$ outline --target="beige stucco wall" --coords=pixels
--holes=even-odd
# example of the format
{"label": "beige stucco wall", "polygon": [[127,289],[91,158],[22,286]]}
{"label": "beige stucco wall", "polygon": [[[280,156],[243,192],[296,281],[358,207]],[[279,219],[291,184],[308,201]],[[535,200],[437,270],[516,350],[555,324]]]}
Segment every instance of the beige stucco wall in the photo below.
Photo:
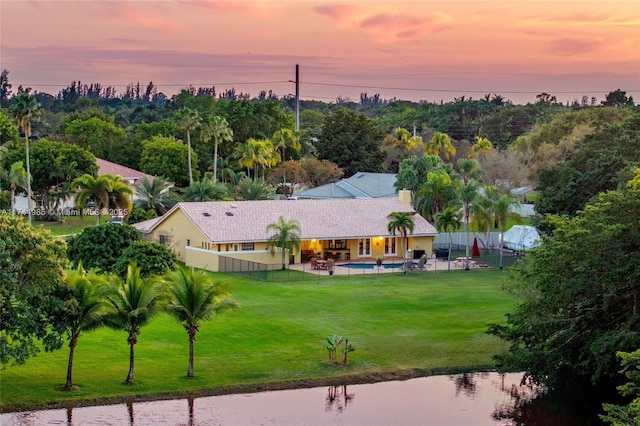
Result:
{"label": "beige stucco wall", "polygon": [[189,246],[196,247],[201,247],[204,237],[198,228],[186,216],[180,209],[176,209],[171,215],[164,219],[162,223],[155,228],[151,233],[145,235],[145,239],[151,241],[160,243],[160,235],[165,235],[168,239],[168,243],[165,243],[165,246],[172,250],[176,255],[179,260],[185,262],[185,247]]}
{"label": "beige stucco wall", "polygon": [[[185,251],[186,256],[185,261],[186,265],[215,272],[219,272],[219,262],[220,256],[223,256],[265,264],[272,264],[281,265],[282,257],[280,250],[273,253],[267,250],[253,251],[222,252],[192,247],[188,247]],[[286,261],[288,264],[288,252],[285,256]]]}

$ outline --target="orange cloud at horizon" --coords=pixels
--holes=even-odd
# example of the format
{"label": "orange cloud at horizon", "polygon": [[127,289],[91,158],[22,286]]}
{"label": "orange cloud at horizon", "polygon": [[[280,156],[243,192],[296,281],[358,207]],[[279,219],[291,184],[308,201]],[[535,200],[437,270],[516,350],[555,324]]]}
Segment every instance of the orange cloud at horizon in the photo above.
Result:
{"label": "orange cloud at horizon", "polygon": [[558,93],[558,98],[571,100],[586,95],[600,98],[619,87],[640,100],[640,1],[504,1],[436,1],[426,0],[391,2],[368,1],[307,1],[177,0],[102,2],[34,0],[29,2],[2,2],[0,18],[0,67],[10,70],[10,83],[54,94],[73,81],[96,82],[121,88],[132,82],[154,82],[169,96],[189,84],[215,86],[219,92],[234,85],[237,91],[254,93],[272,88],[279,95],[291,94],[294,65],[301,64],[302,97],[329,100],[339,96],[357,99],[360,92],[379,93],[385,98],[447,100],[464,95],[476,97],[495,92],[517,102],[533,101],[537,92]]}

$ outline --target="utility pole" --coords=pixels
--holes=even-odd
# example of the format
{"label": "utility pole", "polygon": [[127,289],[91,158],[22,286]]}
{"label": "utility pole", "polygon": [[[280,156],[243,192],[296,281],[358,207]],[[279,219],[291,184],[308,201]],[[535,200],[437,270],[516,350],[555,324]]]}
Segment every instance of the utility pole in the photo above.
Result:
{"label": "utility pole", "polygon": [[296,64],[295,75],[296,73],[295,80],[295,95],[296,99],[295,112],[295,129],[297,133],[299,130],[299,112],[300,108],[299,101],[299,64]]}

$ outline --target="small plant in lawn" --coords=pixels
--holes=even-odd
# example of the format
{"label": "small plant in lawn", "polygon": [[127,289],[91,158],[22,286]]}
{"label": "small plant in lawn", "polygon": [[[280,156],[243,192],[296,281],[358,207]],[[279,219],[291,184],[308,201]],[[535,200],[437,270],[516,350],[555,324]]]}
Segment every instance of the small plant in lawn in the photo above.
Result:
{"label": "small plant in lawn", "polygon": [[[329,360],[332,363],[336,364],[340,364],[346,365],[348,362],[348,353],[356,350],[353,347],[346,338],[334,334],[332,338],[326,338],[327,344],[326,348],[328,352]],[[340,362],[338,359],[338,354],[339,350],[342,356]]]}

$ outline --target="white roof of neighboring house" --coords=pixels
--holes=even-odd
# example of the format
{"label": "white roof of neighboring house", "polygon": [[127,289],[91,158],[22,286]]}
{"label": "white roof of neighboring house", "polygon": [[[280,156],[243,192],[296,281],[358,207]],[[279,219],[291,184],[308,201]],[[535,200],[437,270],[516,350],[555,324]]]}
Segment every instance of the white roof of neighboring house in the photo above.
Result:
{"label": "white roof of neighboring house", "polygon": [[98,167],[98,175],[109,174],[115,175],[119,175],[126,181],[134,185],[138,185],[143,177],[145,176],[150,179],[153,179],[153,176],[144,173],[140,171],[105,160],[104,159],[96,158],[96,163]]}
{"label": "white roof of neighboring house", "polygon": [[[389,235],[387,228],[389,221],[388,215],[393,212],[410,212],[415,213],[411,206],[400,203],[399,198],[380,198],[372,199],[287,200],[194,202],[180,202],[162,217],[132,225],[144,232],[149,232],[161,225],[164,219],[180,209],[193,224],[211,241],[219,243],[265,241],[270,237],[266,230],[268,225],[276,222],[279,216],[283,216],[286,220],[295,219],[300,223],[302,240],[319,239],[347,239]],[[414,214],[415,229],[412,236],[430,236],[439,233],[430,223],[418,214]]]}
{"label": "white roof of neighboring house", "polygon": [[397,197],[397,192],[394,186],[396,179],[396,174],[365,172],[358,172],[347,179],[343,179],[336,183],[332,183],[313,188],[295,193],[293,197],[308,199],[345,198],[374,198]]}

